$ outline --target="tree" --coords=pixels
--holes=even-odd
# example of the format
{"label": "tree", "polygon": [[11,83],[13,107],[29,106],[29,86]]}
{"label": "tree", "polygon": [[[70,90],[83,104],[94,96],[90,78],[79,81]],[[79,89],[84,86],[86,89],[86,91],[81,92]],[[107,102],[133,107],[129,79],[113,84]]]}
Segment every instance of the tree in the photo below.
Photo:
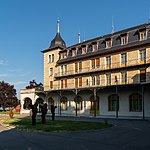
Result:
{"label": "tree", "polygon": [[44,87],[43,89],[43,84],[41,83],[38,84],[35,80],[31,80],[33,81],[30,81],[28,86],[26,86],[26,89],[30,89],[35,88],[37,90],[43,91]]}
{"label": "tree", "polygon": [[16,89],[14,89],[14,85],[10,85],[9,83],[5,83],[4,81],[0,81],[0,106],[4,108],[3,109],[5,112],[5,107],[9,107],[13,106],[16,107],[18,103],[18,100],[16,96]]}

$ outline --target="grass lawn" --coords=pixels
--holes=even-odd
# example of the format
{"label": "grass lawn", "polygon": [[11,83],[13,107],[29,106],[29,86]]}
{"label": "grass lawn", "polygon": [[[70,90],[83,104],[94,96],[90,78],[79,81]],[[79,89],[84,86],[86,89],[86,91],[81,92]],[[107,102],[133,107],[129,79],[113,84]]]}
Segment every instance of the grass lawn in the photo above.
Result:
{"label": "grass lawn", "polygon": [[16,127],[17,129],[30,130],[38,130],[50,132],[53,131],[74,131],[89,130],[93,130],[107,128],[113,126],[111,125],[106,123],[98,122],[93,122],[77,121],[72,121],[56,120],[55,121],[47,120],[48,121],[44,124],[42,124],[40,119],[37,119],[37,121],[36,126],[32,126],[31,123],[31,119],[29,118],[21,118],[23,119],[16,118],[12,118],[14,119],[7,118],[4,122],[3,120],[3,124],[12,125]]}
{"label": "grass lawn", "polygon": [[[9,111],[0,111],[0,114],[9,114]],[[13,111],[14,114],[20,114],[20,112]]]}

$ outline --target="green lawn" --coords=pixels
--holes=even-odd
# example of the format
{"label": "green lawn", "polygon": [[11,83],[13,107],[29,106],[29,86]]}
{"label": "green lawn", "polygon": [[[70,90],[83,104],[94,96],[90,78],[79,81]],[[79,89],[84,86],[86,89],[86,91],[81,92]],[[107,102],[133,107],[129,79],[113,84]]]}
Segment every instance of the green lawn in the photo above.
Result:
{"label": "green lawn", "polygon": [[[0,111],[0,114],[9,114],[9,111]],[[20,112],[13,111],[14,114],[20,114]]]}
{"label": "green lawn", "polygon": [[53,121],[49,120],[47,120],[46,124],[41,124],[41,120],[39,119],[37,119],[37,123],[36,126],[32,126],[31,123],[31,119],[29,118],[21,118],[23,119],[14,118],[12,119],[8,118],[2,123],[12,125],[16,127],[17,129],[30,130],[38,130],[50,132],[53,131],[74,131],[89,130],[93,130],[107,128],[112,126],[112,125],[105,123],[101,122],[93,122],[77,121],[71,121],[57,120]]}

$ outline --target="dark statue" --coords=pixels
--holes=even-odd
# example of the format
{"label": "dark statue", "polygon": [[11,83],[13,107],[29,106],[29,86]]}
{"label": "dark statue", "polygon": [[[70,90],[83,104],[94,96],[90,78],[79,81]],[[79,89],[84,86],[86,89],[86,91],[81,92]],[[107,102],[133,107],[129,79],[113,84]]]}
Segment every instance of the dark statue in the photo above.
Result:
{"label": "dark statue", "polygon": [[47,108],[47,103],[46,103],[42,106],[41,104],[40,109],[41,107],[41,112],[42,114],[41,115],[43,125],[46,121],[45,117],[47,113],[48,109]]}
{"label": "dark statue", "polygon": [[58,106],[51,105],[51,110],[52,116],[52,120],[55,120],[55,110],[57,107]]}
{"label": "dark statue", "polygon": [[36,102],[34,105],[30,104],[30,108],[32,109],[32,125],[36,125],[36,121],[37,109],[38,104]]}

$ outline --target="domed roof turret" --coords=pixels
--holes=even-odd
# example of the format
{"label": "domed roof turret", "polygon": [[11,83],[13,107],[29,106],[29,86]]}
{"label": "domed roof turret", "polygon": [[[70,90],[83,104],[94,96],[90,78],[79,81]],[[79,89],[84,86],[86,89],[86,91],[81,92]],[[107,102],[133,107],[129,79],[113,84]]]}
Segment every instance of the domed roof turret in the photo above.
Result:
{"label": "domed roof turret", "polygon": [[60,20],[57,21],[58,26],[58,30],[56,35],[54,39],[52,40],[49,48],[53,48],[58,47],[66,48],[66,44],[62,38],[60,34]]}
{"label": "domed roof turret", "polygon": [[60,34],[61,33],[57,33],[55,37],[51,42],[50,47],[51,48],[59,47],[66,48],[66,44],[62,38]]}

